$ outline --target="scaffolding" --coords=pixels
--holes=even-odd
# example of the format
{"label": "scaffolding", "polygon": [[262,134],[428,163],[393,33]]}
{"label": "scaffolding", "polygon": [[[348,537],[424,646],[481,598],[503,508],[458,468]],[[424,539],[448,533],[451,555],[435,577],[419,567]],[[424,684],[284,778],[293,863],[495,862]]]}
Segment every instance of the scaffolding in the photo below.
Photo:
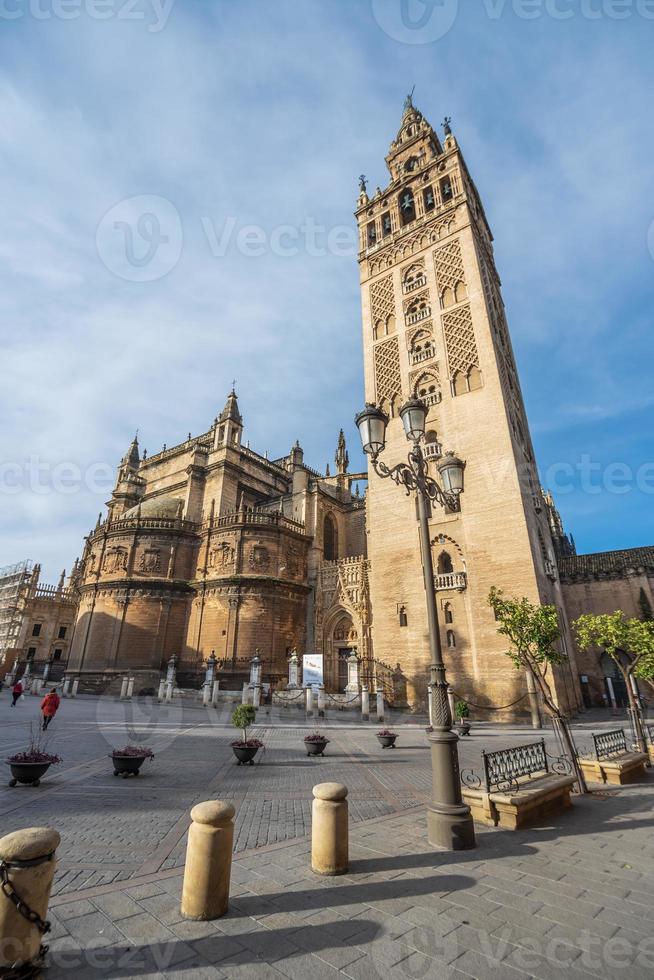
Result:
{"label": "scaffolding", "polygon": [[20,631],[25,604],[29,594],[34,572],[34,563],[30,560],[25,560],[16,564],[0,568],[0,666],[11,666],[5,662],[7,654],[16,649]]}

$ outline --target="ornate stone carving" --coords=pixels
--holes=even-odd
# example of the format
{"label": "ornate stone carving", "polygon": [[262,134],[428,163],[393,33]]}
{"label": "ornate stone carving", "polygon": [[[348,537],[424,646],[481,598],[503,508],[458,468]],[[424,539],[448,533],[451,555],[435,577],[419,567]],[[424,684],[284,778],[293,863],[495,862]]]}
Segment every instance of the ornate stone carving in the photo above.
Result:
{"label": "ornate stone carving", "polygon": [[[112,573],[119,571],[123,571],[127,569],[128,559],[128,552],[127,548],[121,547],[111,547],[106,553],[104,559],[102,568],[103,572]],[[91,557],[95,560],[95,555]]]}
{"label": "ornate stone carving", "polygon": [[224,569],[233,565],[235,561],[235,549],[230,543],[223,541],[211,548],[208,557],[208,568],[213,569]]}
{"label": "ornate stone carving", "polygon": [[248,560],[248,563],[251,570],[256,571],[265,571],[270,565],[270,555],[268,549],[260,543],[254,545],[251,549]]}
{"label": "ornate stone carving", "polygon": [[140,572],[148,574],[155,574],[161,572],[161,554],[160,549],[149,548],[143,551],[140,556],[138,564],[138,568]]}
{"label": "ornate stone carving", "polygon": [[398,338],[397,337],[378,345],[374,349],[376,397],[379,404],[384,399],[388,400],[389,404],[393,403],[402,393],[402,388]]}
{"label": "ornate stone carving", "polygon": [[443,315],[443,325],[447,351],[449,375],[452,379],[458,370],[465,375],[472,366],[479,367],[479,360],[470,307],[465,305]]}

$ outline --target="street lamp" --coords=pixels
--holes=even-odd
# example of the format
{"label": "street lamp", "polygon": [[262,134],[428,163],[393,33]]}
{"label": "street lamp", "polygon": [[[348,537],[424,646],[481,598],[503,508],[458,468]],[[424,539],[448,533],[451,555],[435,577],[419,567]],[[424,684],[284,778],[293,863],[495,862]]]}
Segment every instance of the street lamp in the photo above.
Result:
{"label": "street lamp", "polygon": [[385,435],[389,419],[381,409],[369,404],[356,418],[364,450],[370,458],[375,473],[382,479],[389,478],[410,493],[417,493],[422,563],[426,597],[430,652],[430,691],[433,730],[430,734],[433,788],[432,801],[428,809],[428,836],[430,844],[452,850],[470,849],[476,845],[474,827],[470,810],[462,801],[456,733],[452,731],[452,717],[441,645],[428,519],[429,509],[428,501],[435,501],[445,508],[458,509],[459,496],[463,492],[465,464],[452,453],[446,453],[438,466],[443,486],[429,476],[421,445],[424,436],[428,409],[422,401],[413,397],[401,408],[400,413],[407,439],[413,442],[406,462],[390,468],[378,458],[385,448]]}

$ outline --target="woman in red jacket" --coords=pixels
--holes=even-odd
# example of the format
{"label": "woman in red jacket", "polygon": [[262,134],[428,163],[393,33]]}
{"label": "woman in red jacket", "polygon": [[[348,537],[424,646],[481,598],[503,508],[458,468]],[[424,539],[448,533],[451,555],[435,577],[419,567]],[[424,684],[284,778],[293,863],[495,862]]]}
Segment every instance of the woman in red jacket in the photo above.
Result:
{"label": "woman in red jacket", "polygon": [[55,688],[43,698],[40,706],[43,718],[43,723],[42,727],[45,732],[54,717],[60,705],[60,699]]}

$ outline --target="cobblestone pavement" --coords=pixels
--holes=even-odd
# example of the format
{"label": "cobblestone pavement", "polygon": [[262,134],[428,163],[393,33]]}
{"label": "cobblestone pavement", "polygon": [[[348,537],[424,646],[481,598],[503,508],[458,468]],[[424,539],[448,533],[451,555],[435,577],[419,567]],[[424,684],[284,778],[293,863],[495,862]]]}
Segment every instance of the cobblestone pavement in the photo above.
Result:
{"label": "cobblestone pavement", "polygon": [[[374,736],[376,727],[337,717],[312,721],[311,728],[325,727],[331,740],[324,759],[307,759],[301,741],[309,726],[301,712],[261,713],[254,732],[267,743],[260,765],[237,768],[230,747],[229,707],[219,711],[179,705],[124,704],[102,699],[65,701],[48,737],[48,746],[65,760],[50,770],[40,787],[0,787],[2,834],[25,826],[50,825],[63,834],[52,902],[53,930],[50,978],[66,975],[132,977],[323,977],[341,972],[352,979],[381,976],[403,977],[570,976],[653,976],[654,948],[649,921],[654,893],[654,850],[650,825],[654,782],[577,800],[573,812],[538,830],[517,832],[482,831],[478,850],[462,855],[435,854],[426,843],[424,805],[430,793],[429,753],[422,726],[392,720],[400,735],[396,751],[381,751]],[[213,925],[182,922],[178,909],[189,810],[197,801],[213,798],[233,800],[237,811],[231,914]],[[353,863],[350,875],[337,879],[317,879],[308,868],[311,792],[314,783],[335,780],[349,786]],[[29,698],[12,710],[5,693],[0,699],[0,746],[4,757],[24,747],[38,714],[38,698]],[[462,766],[479,767],[481,747],[504,747],[542,737],[531,730],[475,724],[471,737],[460,741]],[[151,745],[157,756],[138,779],[114,779],[108,752],[128,741]],[[603,719],[578,726],[577,738],[608,723]],[[545,732],[549,752],[559,754],[552,734]]]}

